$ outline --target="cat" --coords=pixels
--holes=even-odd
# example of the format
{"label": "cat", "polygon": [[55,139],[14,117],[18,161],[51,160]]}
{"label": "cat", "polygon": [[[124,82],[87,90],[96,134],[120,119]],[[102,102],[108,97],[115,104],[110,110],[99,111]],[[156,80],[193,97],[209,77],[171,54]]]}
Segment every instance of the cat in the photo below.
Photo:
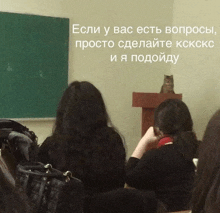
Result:
{"label": "cat", "polygon": [[161,93],[171,93],[175,94],[174,89],[173,90],[174,86],[174,82],[173,75],[167,76],[169,75],[164,75],[164,82],[161,88],[160,94]]}

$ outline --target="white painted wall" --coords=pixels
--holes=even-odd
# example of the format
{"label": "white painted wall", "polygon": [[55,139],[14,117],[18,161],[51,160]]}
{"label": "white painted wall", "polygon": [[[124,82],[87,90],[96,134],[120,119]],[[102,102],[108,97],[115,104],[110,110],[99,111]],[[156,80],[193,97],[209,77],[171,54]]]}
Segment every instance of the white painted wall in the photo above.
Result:
{"label": "white painted wall", "polygon": [[220,69],[219,71],[220,63],[219,43],[220,41],[220,26],[219,24],[220,14],[219,10],[220,2],[216,0],[196,0],[192,1],[188,0],[184,1],[179,0],[175,0],[173,10],[173,26],[203,26],[214,27],[217,34],[216,35],[208,34],[197,34],[186,36],[178,34],[173,35],[172,40],[174,42],[180,40],[211,40],[215,42],[215,48],[172,48],[172,54],[179,54],[180,56],[178,63],[171,66],[171,72],[175,77],[175,88],[176,92],[183,93],[183,99],[189,107],[193,117],[195,130],[199,138],[201,139],[209,119],[216,110],[220,108],[220,95],[219,97],[220,89]]}

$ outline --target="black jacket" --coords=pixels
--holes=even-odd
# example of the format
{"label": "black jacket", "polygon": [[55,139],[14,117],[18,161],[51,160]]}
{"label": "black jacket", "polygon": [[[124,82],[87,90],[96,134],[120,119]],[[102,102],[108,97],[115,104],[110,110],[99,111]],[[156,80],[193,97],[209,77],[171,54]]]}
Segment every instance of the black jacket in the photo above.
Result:
{"label": "black jacket", "polygon": [[194,178],[195,172],[195,167],[192,161],[186,160],[182,154],[178,150],[177,145],[172,144],[156,149],[150,150],[145,153],[141,159],[139,159],[132,157],[128,161],[126,169],[126,182],[129,186],[144,190],[152,190],[156,192],[157,198],[163,202],[167,207],[168,211],[174,211],[185,210],[189,208],[188,206],[191,196],[191,191],[193,187]]}

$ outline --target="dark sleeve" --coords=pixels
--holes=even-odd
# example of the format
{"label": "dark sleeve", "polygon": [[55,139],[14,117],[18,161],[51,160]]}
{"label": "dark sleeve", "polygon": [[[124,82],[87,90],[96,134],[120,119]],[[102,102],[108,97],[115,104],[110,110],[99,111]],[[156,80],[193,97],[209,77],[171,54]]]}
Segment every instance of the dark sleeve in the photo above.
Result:
{"label": "dark sleeve", "polygon": [[158,184],[160,184],[164,177],[170,173],[174,171],[175,165],[172,163],[173,155],[172,149],[171,151],[165,147],[166,148],[156,149],[150,150],[145,153],[141,159],[139,159],[131,157],[128,161],[126,168],[126,182],[129,186],[141,189],[147,189],[152,190],[156,188]]}
{"label": "dark sleeve", "polygon": [[134,157],[130,157],[126,165],[126,172],[128,172],[135,168],[138,163],[140,160],[140,159]]}
{"label": "dark sleeve", "polygon": [[151,189],[154,188],[155,181],[155,177],[156,179],[158,174],[159,175],[156,170],[156,162],[154,161],[155,155],[154,151],[153,154],[150,149],[146,154],[145,153],[141,159],[138,159],[133,157],[129,158],[128,162],[126,166],[126,178],[125,180],[126,182],[129,186],[141,189],[145,189],[147,188]]}

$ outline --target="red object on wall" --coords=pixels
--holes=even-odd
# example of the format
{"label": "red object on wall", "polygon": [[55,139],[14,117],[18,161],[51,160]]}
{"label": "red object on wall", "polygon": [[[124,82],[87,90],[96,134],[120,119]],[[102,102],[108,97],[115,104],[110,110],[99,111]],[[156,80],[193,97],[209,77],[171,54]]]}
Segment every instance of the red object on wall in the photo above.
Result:
{"label": "red object on wall", "polygon": [[132,97],[132,106],[135,107],[141,107],[142,109],[142,136],[144,135],[148,128],[154,124],[154,111],[157,106],[161,103],[167,99],[182,99],[182,94],[162,93],[141,93],[133,92]]}

